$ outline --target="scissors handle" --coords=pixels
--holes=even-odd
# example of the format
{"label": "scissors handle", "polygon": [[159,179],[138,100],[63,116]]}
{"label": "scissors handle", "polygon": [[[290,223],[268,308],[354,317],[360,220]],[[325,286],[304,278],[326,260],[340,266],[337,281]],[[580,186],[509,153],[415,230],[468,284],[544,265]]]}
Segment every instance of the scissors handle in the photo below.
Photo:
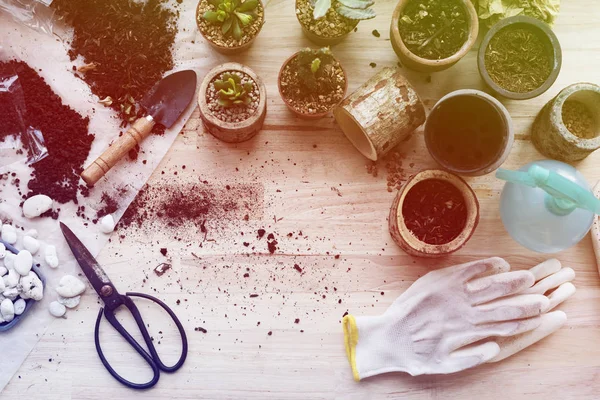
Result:
{"label": "scissors handle", "polygon": [[[98,354],[103,364],[110,374],[121,383],[133,389],[147,389],[152,387],[158,382],[161,370],[167,372],[173,372],[177,370],[182,366],[186,359],[188,350],[187,337],[184,329],[181,323],[172,310],[164,303],[155,297],[140,293],[128,293],[124,296],[121,296],[122,303],[131,313],[143,337],[150,354],[138,343],[116,318],[115,313],[116,308],[101,308],[95,326],[95,343]],[[122,377],[114,370],[105,357],[101,348],[99,337],[99,329],[101,318],[103,313],[111,325],[118,331],[146,362],[152,369],[153,375],[152,379],[146,383],[134,383]],[[137,307],[130,296],[135,296],[144,298],[152,301],[160,305],[171,317],[177,326],[181,336],[182,342],[182,353],[177,363],[170,367],[165,365],[161,360],[155,348],[149,333]]]}

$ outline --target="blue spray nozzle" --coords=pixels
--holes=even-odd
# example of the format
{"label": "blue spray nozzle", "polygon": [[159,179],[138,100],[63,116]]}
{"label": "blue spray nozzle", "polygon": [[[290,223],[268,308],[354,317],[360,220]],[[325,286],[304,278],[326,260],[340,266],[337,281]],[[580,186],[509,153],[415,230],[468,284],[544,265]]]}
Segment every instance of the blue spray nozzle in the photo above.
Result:
{"label": "blue spray nozzle", "polygon": [[592,212],[596,214],[600,214],[600,200],[595,197],[591,191],[568,179],[553,171],[536,164],[532,164],[527,171],[517,171],[498,169],[496,173],[497,178],[513,183],[525,185],[534,188],[539,188],[545,191],[549,196],[546,200],[546,206],[552,212],[559,215],[566,215],[578,208],[584,209]]}

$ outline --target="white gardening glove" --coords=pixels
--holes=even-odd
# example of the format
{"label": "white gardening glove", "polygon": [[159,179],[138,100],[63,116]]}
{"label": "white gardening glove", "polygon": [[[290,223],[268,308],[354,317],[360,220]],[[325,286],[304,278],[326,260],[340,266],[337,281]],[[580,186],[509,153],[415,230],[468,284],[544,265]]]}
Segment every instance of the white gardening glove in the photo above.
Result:
{"label": "white gardening glove", "polygon": [[[490,258],[430,272],[418,280],[390,306],[382,316],[372,317],[361,317],[345,316],[343,322],[347,354],[356,380],[387,372],[400,371],[413,375],[453,373],[476,366],[502,356],[506,357],[517,352],[516,348],[533,340],[520,335],[540,327],[543,322],[539,315],[554,306],[553,300],[543,295],[546,291],[543,286],[534,285],[537,279],[535,270],[509,272],[510,266],[502,258]],[[508,349],[503,353],[500,345],[492,339],[518,336],[521,341],[506,343]],[[540,278],[551,269],[538,268]],[[515,294],[530,290],[531,294]],[[556,286],[545,284],[549,289]],[[553,299],[557,301],[562,297],[558,296]]]}

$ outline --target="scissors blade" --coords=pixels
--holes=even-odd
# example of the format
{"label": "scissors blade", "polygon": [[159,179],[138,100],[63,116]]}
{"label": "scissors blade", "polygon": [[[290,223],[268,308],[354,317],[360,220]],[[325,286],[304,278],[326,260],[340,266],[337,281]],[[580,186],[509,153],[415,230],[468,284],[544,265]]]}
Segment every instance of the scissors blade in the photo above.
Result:
{"label": "scissors blade", "polygon": [[96,260],[84,245],[70,229],[64,223],[60,222],[60,226],[64,236],[71,250],[82,270],[98,294],[102,297],[101,288],[107,284],[112,284],[109,278]]}

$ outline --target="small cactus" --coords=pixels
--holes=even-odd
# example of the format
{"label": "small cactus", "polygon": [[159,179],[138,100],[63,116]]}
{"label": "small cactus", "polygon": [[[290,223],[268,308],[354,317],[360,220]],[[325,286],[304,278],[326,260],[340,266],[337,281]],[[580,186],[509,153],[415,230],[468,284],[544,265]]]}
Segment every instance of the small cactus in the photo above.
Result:
{"label": "small cactus", "polygon": [[218,99],[217,101],[220,106],[227,108],[237,105],[249,105],[251,102],[250,94],[253,88],[253,84],[249,82],[242,85],[240,75],[229,73],[224,73],[219,80],[216,80],[213,84],[214,88],[218,91]]}

